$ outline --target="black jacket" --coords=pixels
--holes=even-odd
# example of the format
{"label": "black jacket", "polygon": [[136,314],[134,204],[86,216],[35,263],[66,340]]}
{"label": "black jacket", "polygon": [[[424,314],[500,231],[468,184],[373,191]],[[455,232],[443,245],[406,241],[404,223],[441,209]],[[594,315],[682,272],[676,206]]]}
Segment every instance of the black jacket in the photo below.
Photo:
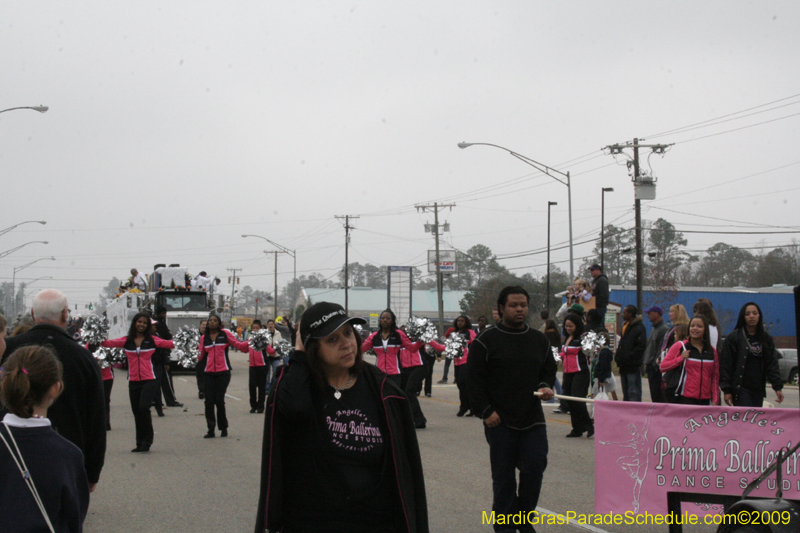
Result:
{"label": "black jacket", "polygon": [[549,342],[544,334],[527,326],[522,330],[512,330],[500,324],[486,330],[471,343],[467,366],[467,385],[473,413],[485,419],[497,412],[503,424],[513,429],[525,429],[545,423],[540,399],[532,393],[543,387],[553,388],[555,381],[557,366]]}
{"label": "black jacket", "polygon": [[632,373],[640,370],[643,363],[647,342],[646,329],[641,316],[636,316],[627,327],[624,334],[621,338],[616,352],[615,359],[621,373]]}
{"label": "black jacket", "polygon": [[89,483],[97,483],[104,463],[106,444],[106,420],[104,390],[100,370],[92,354],[71,338],[66,331],[54,325],[38,324],[24,334],[6,339],[6,350],[0,361],[1,365],[14,350],[20,347],[32,345],[50,345],[56,353],[63,367],[64,390],[48,410],[48,416],[54,429],[62,436],[80,448],[84,455],[87,475]]}
{"label": "black jacket", "polygon": [[596,307],[607,307],[609,303],[609,280],[605,274],[601,274],[593,280],[592,287],[592,294],[596,299]]}
{"label": "black jacket", "polygon": [[[720,356],[720,389],[726,394],[735,394],[742,385],[748,351],[747,342],[744,328],[739,328],[726,337]],[[765,332],[761,340],[762,346],[761,364],[762,362],[762,375],[772,384],[772,388],[777,391],[783,388],[778,361],[773,341],[770,335]],[[766,393],[765,387],[760,391],[752,391]]]}
{"label": "black jacket", "polygon": [[[285,525],[283,513],[285,499],[301,500],[310,498],[307,494],[284,494],[283,461],[287,446],[296,446],[292,441],[292,425],[300,424],[314,432],[319,421],[315,419],[317,396],[305,354],[295,350],[288,365],[280,367],[277,381],[267,400],[267,415],[265,419],[262,453],[261,484],[255,528],[255,532],[278,531]],[[384,418],[389,430],[389,438],[385,441],[389,448],[405,521],[399,525],[403,531],[410,533],[425,533],[429,531],[426,497],[421,458],[412,415],[403,392],[372,364],[364,363],[357,379],[363,379],[376,399],[382,404]],[[315,461],[310,457],[304,464],[305,476],[310,484],[315,484],[324,473],[315,468]],[[314,501],[300,502],[309,506],[320,504]],[[314,450],[324,457],[324,449]]]}

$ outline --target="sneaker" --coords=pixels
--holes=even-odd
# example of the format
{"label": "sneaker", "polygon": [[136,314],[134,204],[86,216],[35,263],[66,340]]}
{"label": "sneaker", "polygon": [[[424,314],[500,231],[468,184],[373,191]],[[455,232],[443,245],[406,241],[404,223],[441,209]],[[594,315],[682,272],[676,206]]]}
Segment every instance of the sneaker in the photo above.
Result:
{"label": "sneaker", "polygon": [[183,407],[184,405],[183,403],[179,402],[175,402],[167,405],[169,406],[167,407]]}
{"label": "sneaker", "polygon": [[595,432],[593,426],[589,428],[587,432],[587,438],[593,438]]}
{"label": "sneaker", "polygon": [[561,407],[559,407],[554,409],[550,412],[557,414],[566,414],[567,412],[562,410]]}
{"label": "sneaker", "polygon": [[228,435],[227,429],[223,429],[222,431],[221,429],[221,437],[227,437]]}
{"label": "sneaker", "polygon": [[425,397],[430,398],[431,398],[432,394],[431,396],[431,393],[425,393]]}
{"label": "sneaker", "polygon": [[436,383],[439,384],[447,384],[448,382],[447,378],[443,378]]}
{"label": "sneaker", "polygon": [[215,435],[213,431],[208,431],[204,436],[204,438],[215,438]]}
{"label": "sneaker", "polygon": [[464,408],[463,408],[459,410],[456,416],[459,417],[463,417],[468,411],[468,409]]}
{"label": "sneaker", "polygon": [[568,438],[574,438],[581,437],[583,433],[582,431],[573,430],[568,434],[565,436]]}
{"label": "sneaker", "polygon": [[255,408],[251,408],[250,411],[251,414],[256,412],[256,409]]}
{"label": "sneaker", "polygon": [[426,422],[422,422],[415,425],[416,430],[417,429],[425,429],[426,427]]}
{"label": "sneaker", "polygon": [[259,414],[263,414],[264,413],[264,409],[262,408],[258,409],[255,411]]}

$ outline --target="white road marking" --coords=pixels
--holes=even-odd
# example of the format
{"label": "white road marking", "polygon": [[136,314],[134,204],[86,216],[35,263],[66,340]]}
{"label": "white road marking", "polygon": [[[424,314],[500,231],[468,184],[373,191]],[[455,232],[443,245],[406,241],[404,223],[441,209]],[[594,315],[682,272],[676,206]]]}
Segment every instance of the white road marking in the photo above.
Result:
{"label": "white road marking", "polygon": [[568,520],[567,517],[559,513],[540,507],[535,508],[540,514],[544,514],[551,515],[563,518],[563,520],[567,521],[570,525],[596,533],[611,533],[607,531],[587,524],[582,524],[572,520]]}
{"label": "white road marking", "polygon": [[189,381],[184,378],[179,377],[178,379],[184,382],[186,382],[189,383],[187,382]]}
{"label": "white road marking", "polygon": [[237,398],[226,393],[225,396],[232,399],[239,401],[243,401],[241,399]]}

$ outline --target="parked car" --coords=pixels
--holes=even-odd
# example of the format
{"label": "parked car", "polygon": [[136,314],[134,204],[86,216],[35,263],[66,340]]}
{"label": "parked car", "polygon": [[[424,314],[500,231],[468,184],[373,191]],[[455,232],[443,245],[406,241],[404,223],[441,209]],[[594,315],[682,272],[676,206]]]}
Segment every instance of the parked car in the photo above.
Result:
{"label": "parked car", "polygon": [[798,362],[797,349],[777,349],[779,360],[778,358],[781,378],[783,382],[787,382],[794,385],[798,385]]}

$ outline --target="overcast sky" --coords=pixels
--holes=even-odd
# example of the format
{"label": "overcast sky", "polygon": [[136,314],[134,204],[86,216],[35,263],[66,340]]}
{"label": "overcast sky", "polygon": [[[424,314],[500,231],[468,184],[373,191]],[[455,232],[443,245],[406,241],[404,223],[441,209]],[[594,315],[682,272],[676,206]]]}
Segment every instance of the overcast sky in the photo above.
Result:
{"label": "overcast sky", "polygon": [[[458,141],[498,144],[572,175],[574,241],[583,242],[599,235],[601,187],[615,187],[606,197],[606,223],[633,226],[633,188],[624,163],[601,149],[639,137],[645,143],[676,143],[663,157],[642,149],[642,164],[658,178],[657,200],[643,202],[646,221],[664,217],[685,231],[798,231],[800,88],[800,3],[791,1],[581,2],[547,1],[201,2],[7,1],[0,4],[0,109],[47,104],[48,113],[21,110],[0,114],[0,174],[2,178],[1,229],[26,220],[47,220],[47,225],[26,224],[0,237],[0,252],[31,241],[43,240],[0,259],[0,279],[11,280],[14,267],[54,255],[17,273],[17,281],[40,279],[31,288],[59,287],[80,307],[93,300],[112,277],[125,278],[132,266],[148,272],[155,263],[176,263],[227,278],[227,268],[241,268],[242,283],[264,291],[272,289],[272,245],[241,234],[259,234],[297,252],[297,275],[319,272],[333,278],[344,263],[345,231],[335,215],[356,215],[349,260],[384,265],[423,265],[434,240],[422,227],[434,217],[416,212],[414,204],[438,201],[457,205],[441,217],[451,224],[446,245],[463,250],[481,242],[501,256],[546,247],[548,200],[558,202],[552,213],[553,262],[568,272],[567,188],[500,150],[480,145],[460,151]],[[700,251],[720,241],[747,247],[785,245],[799,234],[687,234],[690,250]],[[545,274],[545,253],[500,261],[517,273]],[[279,257],[279,285],[291,280],[293,260]],[[593,245],[575,245],[575,270]]]}

